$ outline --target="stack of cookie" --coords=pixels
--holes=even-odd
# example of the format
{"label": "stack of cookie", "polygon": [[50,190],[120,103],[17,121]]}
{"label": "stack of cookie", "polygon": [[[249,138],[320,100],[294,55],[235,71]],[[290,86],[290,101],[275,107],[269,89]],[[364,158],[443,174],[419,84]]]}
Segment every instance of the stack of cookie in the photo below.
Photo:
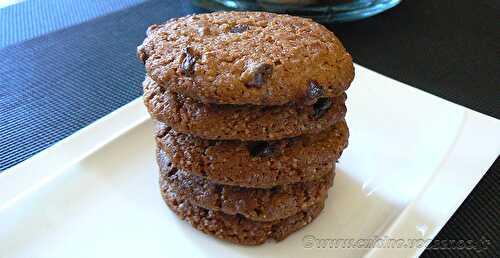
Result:
{"label": "stack of cookie", "polygon": [[348,130],[344,117],[346,112],[344,91],[349,87],[354,75],[352,59],[332,32],[311,20],[292,16],[255,12],[219,12],[208,14],[194,15],[170,20],[163,24],[150,26],[143,44],[138,47],[138,57],[145,64],[147,76],[143,84],[144,100],[150,114],[156,121],[157,158],[160,171],[161,192],[166,203],[174,212],[197,229],[220,238],[241,244],[256,245],[271,239],[281,240],[311,222],[323,209],[328,190],[332,186],[336,162],[347,145]]}

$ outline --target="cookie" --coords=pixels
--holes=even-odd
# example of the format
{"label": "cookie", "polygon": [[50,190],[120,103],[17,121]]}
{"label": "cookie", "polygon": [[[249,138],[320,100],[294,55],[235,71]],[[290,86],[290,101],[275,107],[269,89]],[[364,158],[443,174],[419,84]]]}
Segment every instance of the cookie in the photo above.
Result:
{"label": "cookie", "polygon": [[257,245],[262,244],[269,239],[280,241],[286,238],[286,237],[310,223],[318,216],[324,207],[324,201],[318,203],[305,210],[283,219],[272,221],[255,221],[247,219],[240,215],[231,215],[223,213],[219,211],[215,211],[196,206],[185,200],[181,199],[173,193],[168,191],[162,191],[162,196],[169,208],[181,218],[189,223],[195,228],[209,235],[215,236],[220,239],[243,245]]}
{"label": "cookie", "polygon": [[311,135],[305,135],[293,138],[267,142],[222,141],[202,139],[191,135],[179,133],[162,123],[158,122],[157,127],[156,140],[157,144],[165,153],[160,152],[160,158],[171,158],[171,163],[176,167],[220,184],[233,185],[256,188],[267,188],[279,185],[311,180],[322,177],[334,170],[336,161],[348,143],[348,129],[346,123],[342,120],[329,129],[320,133]]}
{"label": "cookie", "polygon": [[192,15],[170,20],[163,24],[149,26],[146,40],[138,48],[138,58],[145,64],[146,72],[151,78],[170,91],[178,93],[204,103],[230,104],[281,105],[291,102],[311,104],[321,97],[333,97],[339,95],[348,88],[354,76],[354,69],[352,59],[335,35],[325,27],[309,19],[298,17],[261,12],[217,12],[213,13]]}
{"label": "cookie", "polygon": [[179,198],[184,199],[197,206],[212,210],[217,210],[227,214],[235,215],[239,214],[251,220],[264,221],[271,221],[287,217],[306,209],[326,198],[328,190],[333,184],[334,173],[333,171],[321,178],[315,180],[279,186],[268,189],[248,188],[217,184],[206,179],[178,169],[172,166],[172,164],[165,159],[159,157],[158,162],[160,170],[160,184],[162,191],[169,191],[175,193]]}
{"label": "cookie", "polygon": [[143,83],[144,89],[144,102],[152,117],[167,124],[179,132],[193,134],[205,139],[233,140],[237,139],[247,141],[275,140],[293,137],[305,134],[317,133],[331,127],[331,125],[345,116],[346,110],[345,101],[346,97],[345,93],[333,98],[321,98],[313,105],[305,105],[289,104],[281,106],[230,105],[204,104],[200,103],[176,93],[170,93],[148,78]]}

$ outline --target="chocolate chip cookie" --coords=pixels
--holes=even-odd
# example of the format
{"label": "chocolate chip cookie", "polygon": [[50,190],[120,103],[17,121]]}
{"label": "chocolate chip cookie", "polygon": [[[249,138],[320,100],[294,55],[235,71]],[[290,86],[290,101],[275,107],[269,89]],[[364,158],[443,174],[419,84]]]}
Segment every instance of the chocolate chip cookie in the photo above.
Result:
{"label": "chocolate chip cookie", "polygon": [[220,211],[227,214],[234,215],[239,214],[251,220],[260,221],[271,221],[288,217],[310,207],[326,198],[328,190],[333,184],[334,173],[333,171],[321,178],[310,181],[278,186],[268,189],[264,189],[248,188],[217,184],[203,178],[173,167],[171,162],[159,156],[158,163],[160,170],[160,186],[163,191],[170,191],[180,198],[184,199],[197,206],[212,210]]}
{"label": "chocolate chip cookie", "polygon": [[178,132],[193,134],[202,138],[223,140],[236,139],[248,141],[275,140],[307,134],[317,133],[331,127],[331,125],[345,116],[346,110],[345,101],[346,97],[345,93],[333,98],[320,98],[312,105],[299,105],[294,103],[278,106],[232,105],[203,104],[179,94],[167,91],[149,78],[146,78],[143,84],[144,92],[144,102],[153,118],[166,123]]}
{"label": "chocolate chip cookie", "polygon": [[173,193],[168,191],[162,190],[162,196],[169,208],[180,217],[188,222],[195,228],[207,234],[212,235],[220,239],[243,245],[256,245],[263,244],[267,239],[283,240],[289,235],[302,228],[313,221],[320,213],[324,207],[324,201],[319,202],[308,209],[299,212],[287,218],[271,221],[256,221],[250,220],[240,215],[231,215],[223,213],[219,211],[215,211],[196,206],[186,200],[181,199]]}
{"label": "chocolate chip cookie", "polygon": [[315,103],[318,98],[339,96],[348,88],[354,76],[354,69],[352,59],[335,35],[325,27],[309,19],[298,17],[261,12],[215,12],[215,13],[192,15],[170,20],[163,24],[150,26],[143,44],[138,47],[138,57],[145,65],[146,71],[150,77],[168,90],[204,103],[270,105],[283,105],[290,102],[310,104]]}
{"label": "chocolate chip cookie", "polygon": [[[341,120],[331,128],[317,134],[307,135],[276,141],[265,142],[223,141],[202,139],[191,135],[179,133],[162,123],[157,122],[156,143],[164,151],[175,167],[194,174],[205,177],[219,184],[235,185],[244,187],[267,188],[279,185],[312,180],[324,176],[334,170],[336,161],[340,156],[347,144],[349,132],[345,121]],[[166,156],[160,152],[160,156]]]}

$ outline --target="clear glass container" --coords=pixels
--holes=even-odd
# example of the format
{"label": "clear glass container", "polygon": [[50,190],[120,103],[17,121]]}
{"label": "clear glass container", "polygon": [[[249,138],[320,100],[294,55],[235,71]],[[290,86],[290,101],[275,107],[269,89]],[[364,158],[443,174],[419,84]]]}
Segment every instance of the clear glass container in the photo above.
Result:
{"label": "clear glass container", "polygon": [[193,3],[198,6],[212,10],[234,10],[241,11],[245,10],[264,11],[279,13],[285,13],[312,18],[320,22],[342,22],[358,20],[377,14],[397,5],[402,0],[193,0]]}

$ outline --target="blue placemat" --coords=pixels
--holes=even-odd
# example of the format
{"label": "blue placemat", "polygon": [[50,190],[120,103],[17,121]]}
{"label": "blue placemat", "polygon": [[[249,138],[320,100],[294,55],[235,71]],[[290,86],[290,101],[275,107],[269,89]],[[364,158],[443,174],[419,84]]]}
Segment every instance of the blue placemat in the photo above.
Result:
{"label": "blue placemat", "polygon": [[97,17],[135,5],[143,2],[146,0],[47,0],[29,0],[9,6],[0,9],[0,48],[36,37],[54,31],[87,21]]}
{"label": "blue placemat", "polygon": [[85,23],[44,35],[17,45],[12,45],[0,50],[0,172],[28,158],[136,98],[142,94],[141,82],[144,77],[143,66],[136,60],[135,53],[136,46],[142,42],[145,30],[149,24],[161,22],[171,17],[188,14],[194,11],[191,6],[179,1],[155,1],[142,4],[136,7],[123,10]]}

